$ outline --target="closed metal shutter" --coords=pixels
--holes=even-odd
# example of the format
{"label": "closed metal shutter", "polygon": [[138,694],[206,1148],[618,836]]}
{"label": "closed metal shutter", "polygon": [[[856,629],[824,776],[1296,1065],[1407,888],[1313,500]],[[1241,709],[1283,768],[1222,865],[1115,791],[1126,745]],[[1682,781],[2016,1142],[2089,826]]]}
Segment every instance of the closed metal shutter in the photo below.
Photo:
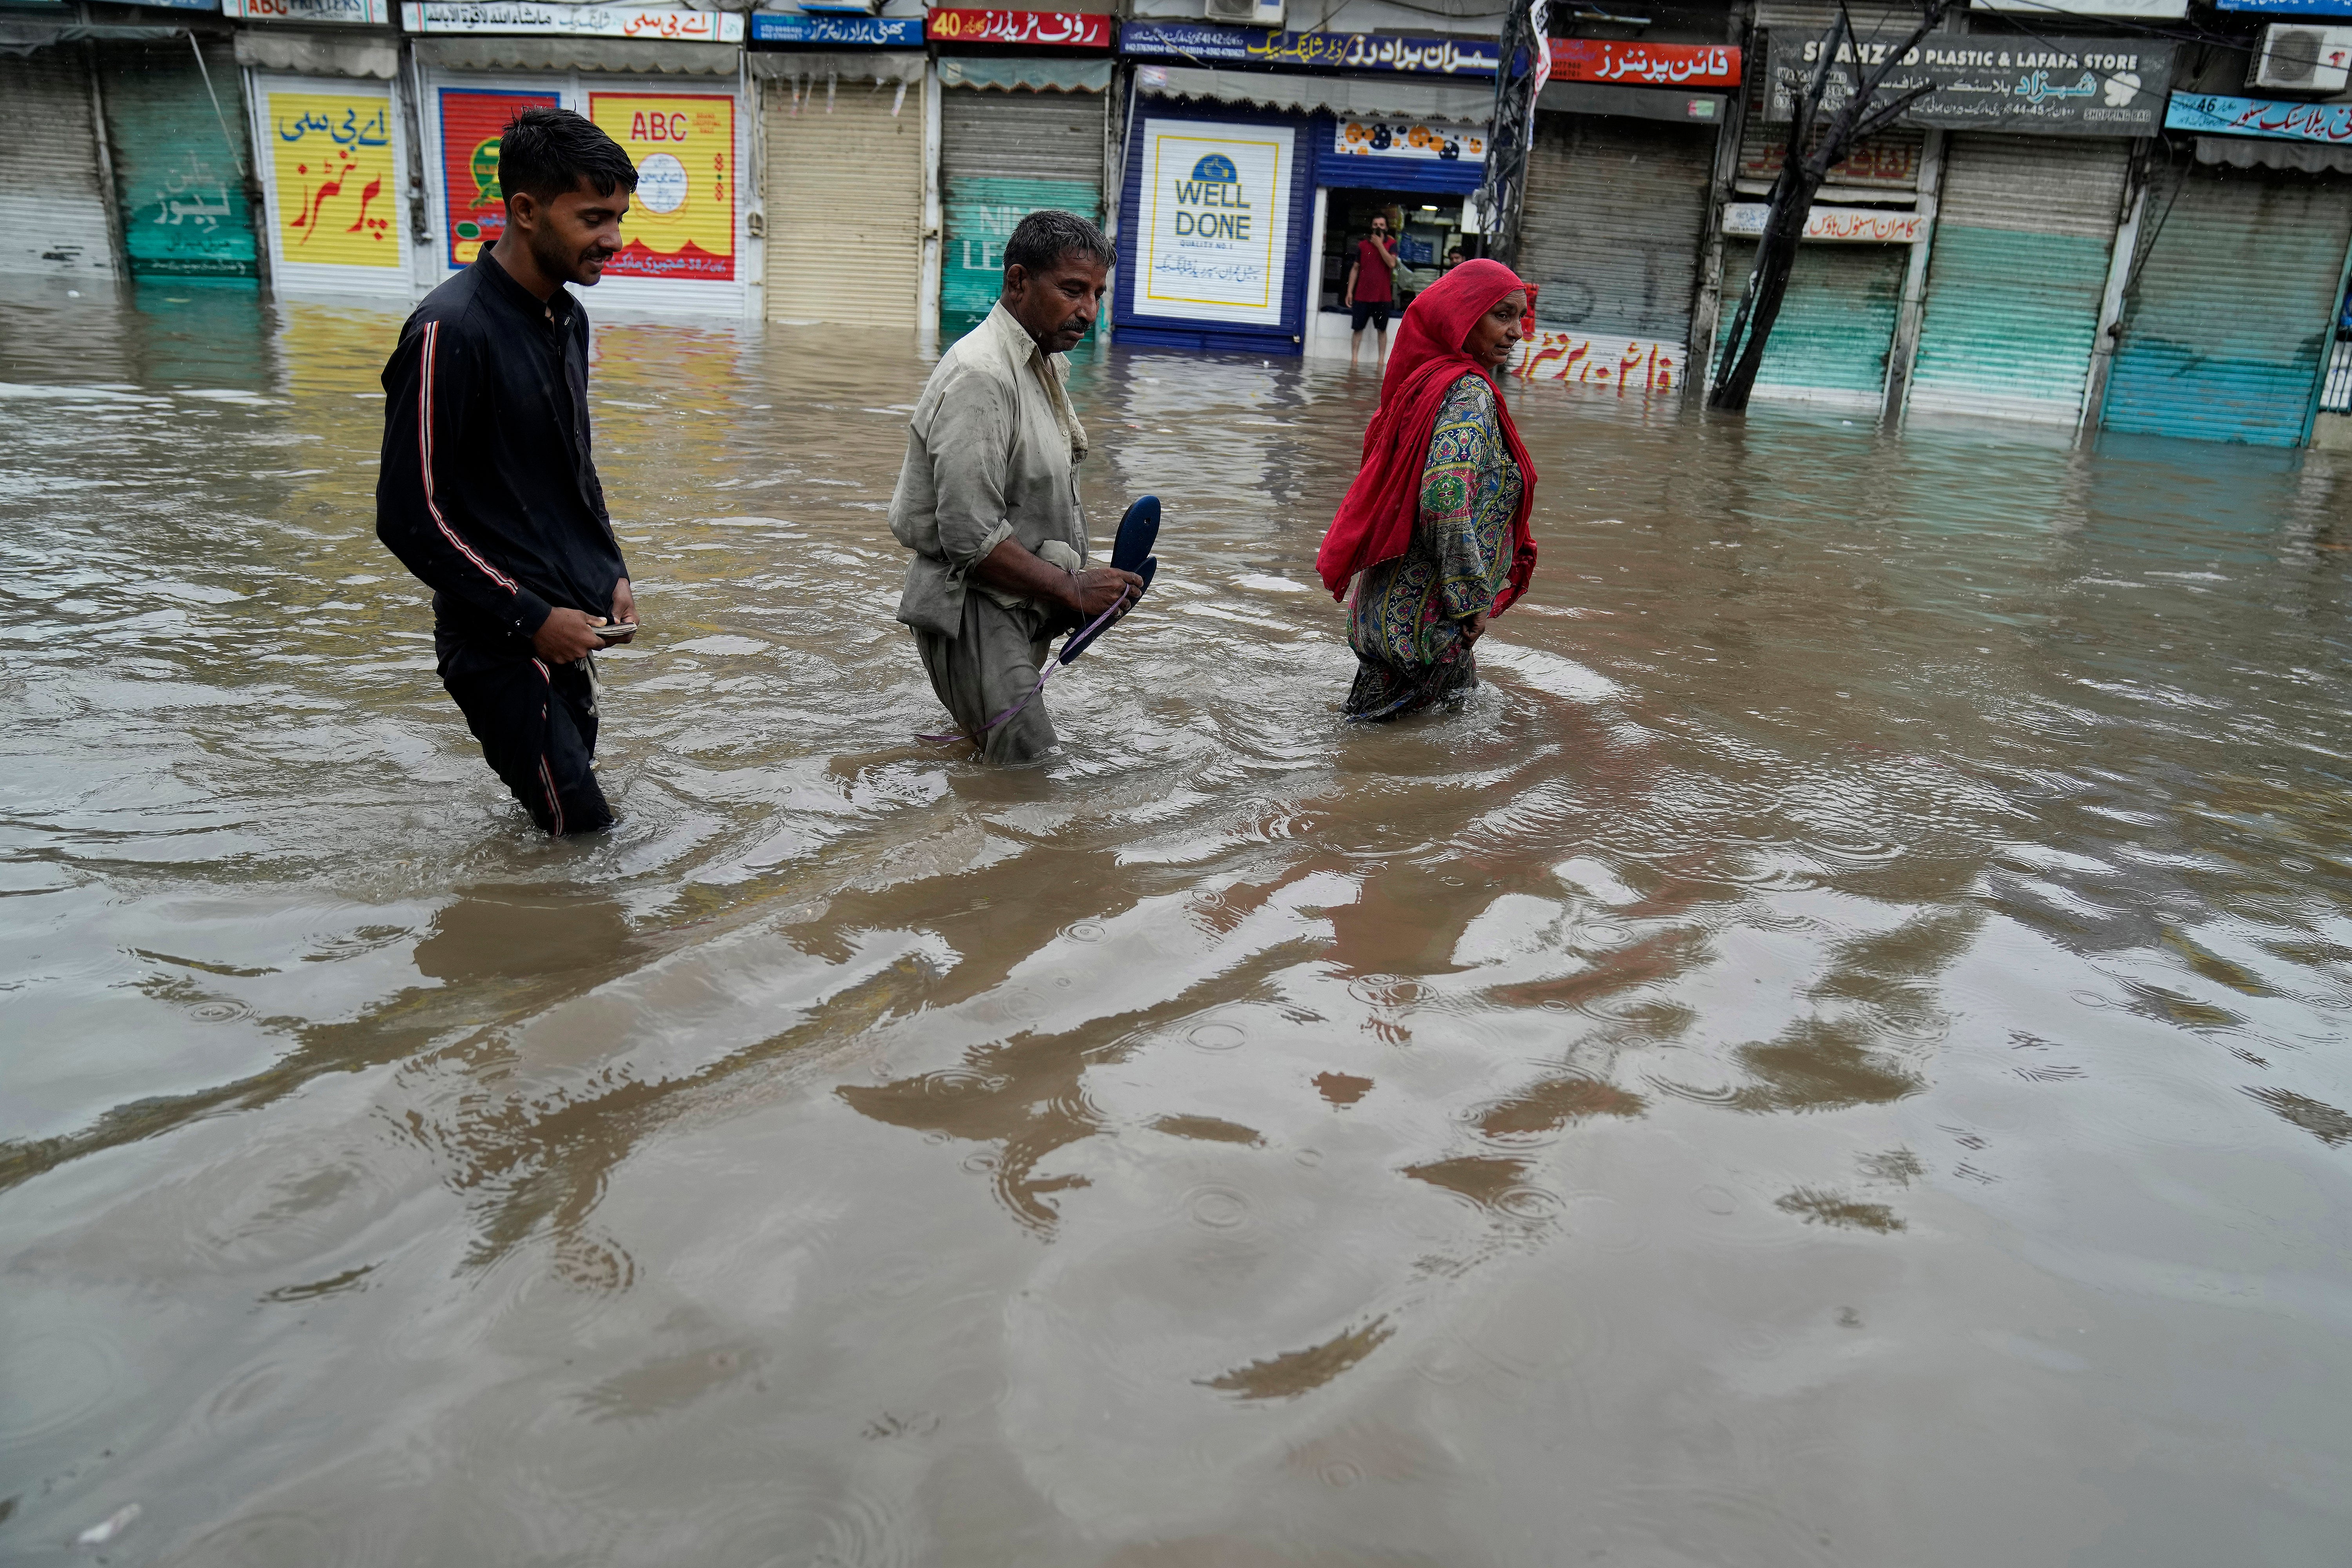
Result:
{"label": "closed metal shutter", "polygon": [[[1883,401],[1886,364],[1909,249],[1906,246],[1816,243],[1801,245],[1757,379],[1758,398],[1811,402],[1875,411]],[[1724,248],[1724,294],[1717,352],[1721,352],[1755,262],[1756,246],[1752,240],[1727,240]]]}
{"label": "closed metal shutter", "polygon": [[79,47],[47,47],[23,57],[0,57],[0,271],[107,278],[114,273],[105,194],[101,190],[88,61]]}
{"label": "closed metal shutter", "polygon": [[1716,141],[1715,131],[1661,122],[1574,114],[1544,113],[1529,156],[1521,242],[1521,271],[1538,286],[1538,323],[1546,329],[1623,336],[1686,345],[1706,209],[1706,192]]}
{"label": "closed metal shutter", "polygon": [[[239,70],[228,37],[205,40],[211,90],[185,44],[101,46],[100,62],[110,149],[129,266],[132,276],[257,279],[256,237],[243,167],[248,156]],[[390,213],[397,197],[386,192],[381,211]]]}
{"label": "closed metal shutter", "polygon": [[1023,216],[1034,210],[1058,207],[1100,222],[1107,93],[950,88],[942,90],[941,189],[946,246],[942,265],[940,310],[943,344],[968,330],[987,314],[1002,289],[1003,246]]}
{"label": "closed metal shutter", "polygon": [[2128,167],[2128,143],[2123,140],[2035,138],[1978,132],[1953,134],[1947,142],[1918,350],[1908,395],[1911,408],[2073,423],[2079,416]]}
{"label": "closed metal shutter", "polygon": [[2340,176],[2194,164],[2149,192],[2142,223],[2144,242],[2105,396],[2104,423],[2109,429],[2263,444],[2296,444],[2304,438],[2352,227],[2352,183]]}
{"label": "closed metal shutter", "polygon": [[822,80],[802,96],[796,114],[788,84],[772,80],[765,89],[766,316],[770,320],[903,328],[917,327],[921,275],[924,172],[924,83],[908,82],[899,112],[892,114],[898,84],[843,81],[830,94]]}

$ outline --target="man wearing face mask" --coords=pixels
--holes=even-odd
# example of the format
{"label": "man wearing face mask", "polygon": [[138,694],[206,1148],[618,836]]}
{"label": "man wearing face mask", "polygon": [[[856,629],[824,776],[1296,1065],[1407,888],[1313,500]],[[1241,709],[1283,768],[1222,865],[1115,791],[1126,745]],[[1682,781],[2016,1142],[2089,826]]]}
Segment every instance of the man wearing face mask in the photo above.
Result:
{"label": "man wearing face mask", "polygon": [[1087,566],[1087,542],[1075,471],[1088,444],[1066,393],[1066,354],[1095,324],[1114,252],[1094,224],[1074,214],[1049,210],[1025,215],[1004,246],[1003,290],[987,319],[942,354],[910,419],[908,446],[889,512],[894,537],[913,553],[897,619],[912,628],[921,662],[941,703],[991,763],[1024,762],[1042,757],[1057,743],[1043,698],[1030,700],[1056,633],[1084,625],[1143,590],[1134,572]]}
{"label": "man wearing face mask", "polygon": [[588,320],[565,285],[593,287],[622,244],[620,225],[637,175],[624,149],[588,120],[564,110],[530,108],[503,129],[497,171],[508,214],[503,235],[467,269],[433,290],[408,319],[382,378],[388,404],[377,491],[379,539],[433,592],[438,672],[491,766],[543,831],[557,836],[606,828],[614,820],[591,767],[599,725],[592,653],[634,634],[636,607],[592,457],[586,396]]}

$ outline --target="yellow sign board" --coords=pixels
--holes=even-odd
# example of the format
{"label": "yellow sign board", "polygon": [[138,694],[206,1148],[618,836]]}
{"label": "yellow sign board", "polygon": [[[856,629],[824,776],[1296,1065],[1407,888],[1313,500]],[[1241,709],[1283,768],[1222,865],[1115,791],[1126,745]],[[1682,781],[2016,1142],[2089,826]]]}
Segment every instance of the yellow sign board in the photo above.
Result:
{"label": "yellow sign board", "polygon": [[724,281],[735,278],[736,184],[734,99],[729,95],[592,92],[589,118],[625,148],[638,170],[638,185],[623,229],[625,246],[607,266],[606,277]]}
{"label": "yellow sign board", "polygon": [[389,95],[271,90],[267,94],[273,185],[270,218],[277,229],[279,255],[287,263],[394,268],[402,265],[396,224],[396,184]]}

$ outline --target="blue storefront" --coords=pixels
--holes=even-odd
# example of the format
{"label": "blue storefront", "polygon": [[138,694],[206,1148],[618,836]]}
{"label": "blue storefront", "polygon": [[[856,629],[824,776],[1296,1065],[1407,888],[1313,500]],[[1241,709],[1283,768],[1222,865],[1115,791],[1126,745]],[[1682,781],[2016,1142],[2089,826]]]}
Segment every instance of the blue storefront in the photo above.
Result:
{"label": "blue storefront", "polygon": [[1339,299],[1348,258],[1374,210],[1390,215],[1411,272],[1399,293],[1434,277],[1449,246],[1475,255],[1478,240],[1463,200],[1481,180],[1496,50],[1492,42],[1269,32],[1186,24],[1129,23],[1121,29],[1121,53],[1135,62],[1118,222],[1120,263],[1112,319],[1121,342],[1183,349],[1286,355],[1349,353],[1349,317]]}

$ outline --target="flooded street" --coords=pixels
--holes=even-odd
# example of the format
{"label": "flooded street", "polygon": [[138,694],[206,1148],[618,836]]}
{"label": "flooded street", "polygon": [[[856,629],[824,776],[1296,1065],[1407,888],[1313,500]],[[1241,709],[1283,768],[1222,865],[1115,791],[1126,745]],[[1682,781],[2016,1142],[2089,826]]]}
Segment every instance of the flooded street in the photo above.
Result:
{"label": "flooded street", "polygon": [[893,612],[905,564],[884,517],[926,361],[889,334],[600,319],[592,393],[601,467],[648,634],[602,662],[609,837],[549,843],[491,775],[435,677],[425,597],[372,535],[382,366],[397,315],[150,284],[117,299],[16,281],[0,306],[5,846],[0,874],[0,1561],[247,1565],[570,1563],[1122,1568],[2340,1563],[2352,1523],[2352,846],[2345,676],[2352,464],[2327,455],[1963,425],[1889,434],[1834,414],[1761,406],[1743,422],[1543,385],[1514,402],[1540,472],[1535,589],[1480,647],[1486,684],[1464,710],[1370,729],[1338,722],[1354,659],[1311,563],[1378,391],[1370,371],[1111,349],[1080,361],[1097,537],[1138,491],[1166,502],[1160,580],[1143,607],[1052,686],[1064,751],[1043,768],[996,771],[912,740],[942,718]]}

